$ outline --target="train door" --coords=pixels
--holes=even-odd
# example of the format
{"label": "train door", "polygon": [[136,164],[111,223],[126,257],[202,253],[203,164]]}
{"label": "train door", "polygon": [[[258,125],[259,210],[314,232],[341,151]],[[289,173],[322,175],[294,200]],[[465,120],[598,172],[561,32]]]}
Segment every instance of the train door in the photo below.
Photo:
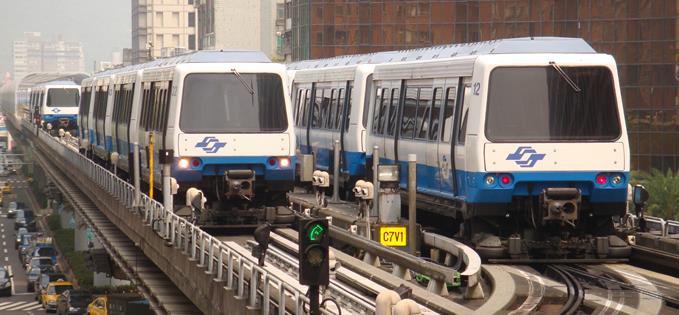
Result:
{"label": "train door", "polygon": [[397,159],[397,153],[396,149],[397,145],[398,124],[399,120],[399,105],[401,97],[401,80],[395,80],[397,81],[384,82],[383,87],[389,88],[387,112],[384,135],[384,144],[381,146],[384,158],[390,163],[395,163]]}
{"label": "train door", "polygon": [[[399,126],[398,146],[397,147],[398,157],[402,170],[406,170],[408,157],[411,154],[415,154],[417,163],[417,182],[418,190],[428,192],[438,191],[439,185],[439,181],[436,176],[437,162],[437,144],[429,140],[430,115],[434,98],[433,80],[428,79],[424,80],[409,80],[404,82],[403,89],[403,95],[401,109],[401,118]],[[405,171],[401,175],[401,186],[405,188],[407,185],[407,175]]]}
{"label": "train door", "polygon": [[[454,156],[453,163],[453,175],[455,175],[455,170],[465,169],[465,142],[469,112],[469,106],[471,90],[471,78],[467,77],[460,80],[459,88],[457,92],[457,99],[455,103],[457,107],[455,123],[455,129],[453,133],[454,137],[455,138],[450,140],[455,142],[453,149]],[[458,179],[454,176],[450,180],[454,195],[459,195],[465,193],[459,188],[463,187],[462,179]]]}
{"label": "train door", "polygon": [[456,190],[455,171],[455,161],[452,153],[454,144],[454,129],[456,102],[458,94],[459,82],[458,78],[447,79],[441,95],[440,112],[440,120],[438,121],[441,131],[438,141],[438,166],[439,192],[446,194],[455,194]]}
{"label": "train door", "polygon": [[309,133],[308,138],[310,147],[314,155],[317,169],[331,170],[333,153],[332,152],[332,140],[333,136],[331,131],[327,130],[327,119],[329,112],[332,90],[329,84],[325,83],[319,83],[314,85],[314,98],[311,102],[312,106],[311,117],[309,124]]}

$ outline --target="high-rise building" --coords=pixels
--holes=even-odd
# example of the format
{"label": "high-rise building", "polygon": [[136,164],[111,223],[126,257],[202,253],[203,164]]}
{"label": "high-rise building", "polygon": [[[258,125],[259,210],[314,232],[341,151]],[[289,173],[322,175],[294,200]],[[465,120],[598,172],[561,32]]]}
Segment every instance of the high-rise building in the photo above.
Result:
{"label": "high-rise building", "polygon": [[403,49],[453,43],[462,43],[523,36],[559,36],[584,38],[599,52],[613,54],[618,64],[632,155],[631,168],[640,170],[661,169],[679,170],[679,13],[679,2],[675,0],[427,0],[414,1],[382,0],[369,1],[355,0],[286,0],[286,29],[287,57],[293,60],[314,59],[339,55]]}
{"label": "high-rise building", "polygon": [[17,82],[22,78],[28,74],[36,72],[84,72],[85,68],[84,61],[84,57],[81,43],[75,42],[64,41],[60,38],[56,40],[46,40],[42,38],[41,33],[35,32],[26,32],[23,40],[14,41],[13,46],[13,57],[14,77]]}
{"label": "high-rise building", "polygon": [[284,31],[284,0],[196,0],[195,5],[197,9],[197,21],[198,45],[199,49],[213,50],[226,49],[246,49],[262,51],[273,59],[282,58],[282,38]]}
{"label": "high-rise building", "polygon": [[156,58],[169,56],[196,49],[195,10],[192,0],[132,0],[132,62],[136,64],[148,61]]}

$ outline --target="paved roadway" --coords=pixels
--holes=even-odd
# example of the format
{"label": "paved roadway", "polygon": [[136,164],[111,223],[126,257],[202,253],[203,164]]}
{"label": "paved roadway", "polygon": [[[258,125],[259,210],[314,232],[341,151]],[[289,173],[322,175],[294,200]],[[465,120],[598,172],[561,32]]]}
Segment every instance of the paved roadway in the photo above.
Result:
{"label": "paved roadway", "polygon": [[[6,218],[6,208],[0,209],[0,264],[10,267],[14,276],[12,280],[13,284],[13,295],[10,297],[0,297],[0,314],[5,315],[29,315],[46,314],[45,310],[34,300],[34,293],[26,291],[26,272],[21,265],[19,261],[18,252],[14,249],[14,244],[16,236],[14,228],[14,219],[10,219]],[[13,190],[14,194],[4,196],[6,199],[4,204],[8,205],[9,201],[18,200],[22,202],[29,208],[31,203],[27,200],[27,186],[23,177],[17,176],[0,178],[0,183],[8,180],[13,181]]]}

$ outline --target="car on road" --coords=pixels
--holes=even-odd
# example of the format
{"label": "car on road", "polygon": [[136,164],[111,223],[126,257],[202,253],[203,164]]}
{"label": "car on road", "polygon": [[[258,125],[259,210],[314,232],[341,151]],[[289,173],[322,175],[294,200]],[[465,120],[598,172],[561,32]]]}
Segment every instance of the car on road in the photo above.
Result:
{"label": "car on road", "polygon": [[58,264],[57,263],[57,252],[55,248],[50,244],[36,244],[36,245],[33,251],[30,255],[32,257],[50,257],[54,265]]}
{"label": "car on road", "polygon": [[16,216],[16,212],[18,208],[18,206],[17,202],[13,201],[9,203],[8,207],[7,218],[15,218]]}
{"label": "car on road", "polygon": [[40,276],[39,281],[36,282],[34,290],[35,294],[35,299],[38,303],[42,303],[41,298],[47,288],[49,283],[61,280],[62,282],[66,279],[65,275],[61,273],[51,272],[43,272]]}
{"label": "car on road", "polygon": [[44,309],[48,311],[55,311],[57,306],[57,300],[60,295],[64,292],[69,290],[73,290],[73,285],[71,282],[63,281],[59,281],[54,282],[50,282],[41,297],[41,302]]}
{"label": "car on road", "polygon": [[16,230],[21,227],[25,227],[26,223],[25,210],[21,209],[17,209],[15,212],[14,229]]}
{"label": "car on road", "polygon": [[87,310],[87,314],[90,315],[108,315],[107,312],[107,297],[105,296],[100,296],[96,298],[88,305]]}
{"label": "car on road", "polygon": [[11,278],[13,277],[5,267],[0,266],[0,295],[5,296],[11,296],[12,294],[12,283]]}
{"label": "car on road", "polygon": [[22,243],[22,239],[23,235],[29,234],[27,228],[23,228],[23,227],[17,230],[15,242],[15,249],[18,249],[19,245]]}
{"label": "car on road", "polygon": [[18,228],[23,227],[27,228],[29,232],[35,232],[36,230],[36,219],[33,211],[31,210],[25,210],[24,208],[23,213],[23,219],[18,221],[18,217],[15,223],[15,228]]}
{"label": "car on road", "polygon": [[28,264],[27,264],[25,269],[28,270],[35,267],[40,268],[51,267],[55,267],[55,266],[50,257],[32,257]]}
{"label": "car on road", "polygon": [[41,268],[39,267],[33,267],[27,272],[26,277],[27,281],[26,279],[27,292],[33,292],[35,289],[35,284],[39,279],[42,272]]}
{"label": "car on road", "polygon": [[57,304],[56,315],[72,315],[76,314],[79,315],[86,314],[87,308],[89,303],[93,300],[92,294],[86,291],[78,290],[72,290],[66,291],[58,298]]}
{"label": "car on road", "polygon": [[12,193],[12,189],[11,184],[8,183],[10,182],[6,182],[2,187],[2,193],[5,194],[10,194]]}
{"label": "car on road", "polygon": [[34,234],[28,233],[21,235],[21,237],[19,243],[17,246],[17,249],[19,254],[20,260],[21,258],[21,251],[28,247],[32,245],[32,241],[34,237]]}

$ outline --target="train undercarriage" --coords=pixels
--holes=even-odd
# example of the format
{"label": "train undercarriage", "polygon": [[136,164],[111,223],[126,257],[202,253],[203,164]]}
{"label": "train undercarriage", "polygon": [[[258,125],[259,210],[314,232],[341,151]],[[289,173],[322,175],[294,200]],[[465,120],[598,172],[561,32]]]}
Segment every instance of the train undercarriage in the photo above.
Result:
{"label": "train undercarriage", "polygon": [[[468,205],[461,203],[448,202],[443,206],[443,201],[431,199],[418,204],[418,208],[432,211],[420,221],[427,225],[431,224],[445,234],[463,239],[472,244],[477,251],[485,260],[508,260],[601,259],[625,259],[631,254],[631,248],[628,242],[629,229],[620,228],[616,224],[626,213],[626,203],[616,204],[592,204],[575,188],[550,188],[544,190],[541,195],[530,197],[515,197],[511,204],[502,206],[494,205]],[[447,216],[449,220],[442,220],[440,216]]]}
{"label": "train undercarriage", "polygon": [[[187,189],[182,190],[175,196],[174,204],[183,206],[176,210],[177,214],[186,217],[204,228],[231,227],[254,227],[265,222],[276,225],[285,225],[294,222],[294,213],[287,207],[286,192],[292,188],[292,183],[258,180],[252,170],[233,170],[225,172],[224,176],[205,177],[201,183],[194,183],[197,185],[186,184]],[[201,190],[196,187],[211,187],[212,189]]]}

